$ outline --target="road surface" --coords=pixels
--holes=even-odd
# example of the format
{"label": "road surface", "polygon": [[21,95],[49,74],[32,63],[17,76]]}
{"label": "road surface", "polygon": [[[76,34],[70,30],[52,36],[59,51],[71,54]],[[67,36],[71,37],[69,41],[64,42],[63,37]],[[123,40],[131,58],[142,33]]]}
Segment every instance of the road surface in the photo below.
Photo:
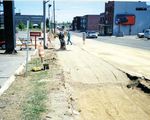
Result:
{"label": "road surface", "polygon": [[145,73],[150,71],[149,67],[150,63],[149,60],[150,56],[150,52],[142,49],[134,48],[128,46],[124,46],[112,44],[106,42],[93,40],[91,39],[87,39],[85,45],[84,45],[81,37],[76,36],[72,36],[73,45],[68,45],[66,51],[59,50],[59,41],[55,39],[55,46],[57,53],[60,65],[61,65],[64,71],[66,84],[70,87],[73,98],[74,103],[72,109],[78,110],[78,114],[73,118],[76,120],[150,120],[150,96],[142,91],[138,89],[134,88],[132,89],[128,89],[127,86],[131,81],[124,72],[127,72],[135,74],[141,74],[149,77],[149,73]]}

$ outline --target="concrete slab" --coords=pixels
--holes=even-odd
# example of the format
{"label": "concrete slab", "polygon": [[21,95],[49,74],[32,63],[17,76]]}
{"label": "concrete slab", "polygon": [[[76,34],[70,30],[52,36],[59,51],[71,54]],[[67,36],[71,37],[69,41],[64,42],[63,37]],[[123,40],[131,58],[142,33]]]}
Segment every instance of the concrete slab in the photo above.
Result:
{"label": "concrete slab", "polygon": [[[24,68],[26,61],[26,51],[17,51],[18,53],[14,55],[9,54],[11,55],[1,54],[5,52],[1,50],[0,50],[0,54],[1,52],[0,57],[0,95],[7,89],[8,89],[11,84],[15,79],[15,74],[19,74]],[[32,55],[36,54],[37,50],[33,50],[29,51],[29,57],[28,61],[30,60]]]}

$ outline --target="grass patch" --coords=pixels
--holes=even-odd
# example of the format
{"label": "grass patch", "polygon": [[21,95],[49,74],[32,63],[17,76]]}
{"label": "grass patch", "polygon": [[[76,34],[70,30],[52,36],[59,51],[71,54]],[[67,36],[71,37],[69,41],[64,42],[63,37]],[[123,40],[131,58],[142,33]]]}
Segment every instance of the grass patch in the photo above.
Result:
{"label": "grass patch", "polygon": [[46,71],[31,72],[32,68],[35,67],[43,67],[37,55],[33,56],[32,60],[28,64],[28,72],[26,77],[24,74],[17,76],[16,75],[16,79],[6,92],[0,98],[0,102],[3,106],[4,103],[4,108],[0,108],[0,120],[40,120],[44,118],[47,114],[48,113],[51,106],[50,104],[51,99],[49,97],[51,91],[54,86],[54,85],[58,87],[59,83],[54,83],[56,77],[57,79],[59,71],[60,70],[56,63],[57,63],[56,59],[57,57],[53,50],[47,50],[46,53],[45,59],[46,59],[45,63],[49,63],[50,67],[50,69]]}
{"label": "grass patch", "polygon": [[[27,94],[27,98],[23,106],[23,119],[26,120],[38,120],[42,119],[40,117],[42,113],[46,111],[46,107],[45,102],[47,98],[47,92],[46,83],[44,82],[40,82],[40,80],[45,79],[49,78],[48,77],[48,73],[50,72],[46,71],[32,72],[29,71],[28,77],[25,79],[29,79],[29,84],[30,84],[29,86],[31,87],[28,96]],[[40,60],[36,58],[30,62],[29,67],[29,69],[30,71],[33,66],[39,66],[41,65],[39,61]]]}

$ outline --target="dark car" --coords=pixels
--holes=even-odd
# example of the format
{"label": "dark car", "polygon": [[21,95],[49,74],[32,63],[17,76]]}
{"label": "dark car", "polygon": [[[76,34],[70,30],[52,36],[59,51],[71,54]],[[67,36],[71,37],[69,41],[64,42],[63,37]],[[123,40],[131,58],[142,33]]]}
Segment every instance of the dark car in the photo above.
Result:
{"label": "dark car", "polygon": [[1,49],[5,49],[5,45],[4,34],[4,29],[0,29],[0,47]]}
{"label": "dark car", "polygon": [[0,47],[1,49],[5,49],[5,41],[0,40]]}

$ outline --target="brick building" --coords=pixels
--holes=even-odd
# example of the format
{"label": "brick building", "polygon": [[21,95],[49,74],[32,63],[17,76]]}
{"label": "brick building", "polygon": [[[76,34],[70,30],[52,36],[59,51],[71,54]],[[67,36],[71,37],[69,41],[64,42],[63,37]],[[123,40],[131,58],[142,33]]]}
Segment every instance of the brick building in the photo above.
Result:
{"label": "brick building", "polygon": [[105,13],[101,13],[100,15],[99,24],[99,35],[103,35],[102,36],[106,34],[106,29],[105,25],[106,27],[105,22]]}
{"label": "brick building", "polygon": [[81,18],[83,17],[79,16],[77,16],[73,18],[72,27],[73,30],[81,30]]}
{"label": "brick building", "polygon": [[77,16],[76,18],[75,16],[72,22],[72,26],[73,30],[84,31],[98,31],[99,29],[99,24],[98,26],[99,22],[99,15],[86,15],[81,17]]}
{"label": "brick building", "polygon": [[98,31],[99,29],[99,15],[86,15],[82,17],[81,26],[82,30],[81,28],[81,31]]}
{"label": "brick building", "polygon": [[105,3],[105,12],[100,14],[100,18],[99,29],[99,34],[102,35],[112,35],[113,33],[113,26],[114,12],[114,1],[110,1],[107,3]]}

